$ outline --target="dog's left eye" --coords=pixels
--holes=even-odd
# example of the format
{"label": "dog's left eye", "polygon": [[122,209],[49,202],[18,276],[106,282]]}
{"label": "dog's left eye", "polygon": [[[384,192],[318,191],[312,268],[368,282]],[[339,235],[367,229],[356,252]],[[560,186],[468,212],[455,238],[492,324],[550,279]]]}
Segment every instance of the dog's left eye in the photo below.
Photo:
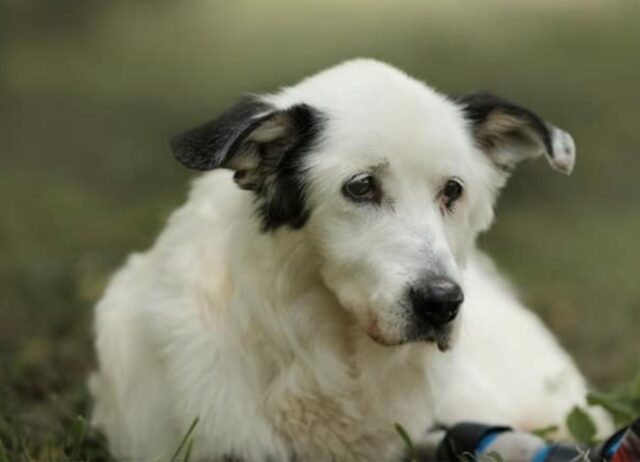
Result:
{"label": "dog's left eye", "polygon": [[458,199],[462,196],[463,192],[463,187],[460,181],[455,179],[449,179],[446,183],[440,193],[440,199],[442,203],[447,210],[452,210],[453,206]]}
{"label": "dog's left eye", "polygon": [[363,173],[356,175],[347,181],[343,186],[342,191],[344,196],[353,201],[358,202],[378,202],[380,197],[380,191],[376,180],[373,175]]}

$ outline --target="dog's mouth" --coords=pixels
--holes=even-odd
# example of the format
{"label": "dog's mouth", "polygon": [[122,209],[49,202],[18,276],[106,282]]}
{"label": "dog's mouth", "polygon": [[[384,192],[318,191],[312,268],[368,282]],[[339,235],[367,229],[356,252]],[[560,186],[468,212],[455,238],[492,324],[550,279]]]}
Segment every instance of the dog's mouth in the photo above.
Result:
{"label": "dog's mouth", "polygon": [[438,329],[432,329],[432,332],[421,333],[416,335],[411,341],[418,341],[431,342],[435,344],[440,352],[446,352],[451,348],[452,344],[452,329],[451,325],[448,325]]}
{"label": "dog's mouth", "polygon": [[406,342],[401,338],[392,338],[386,335],[384,335],[379,326],[377,319],[371,318],[368,323],[367,328],[367,336],[375,342],[381,345],[386,346],[396,346],[401,345]]}
{"label": "dog's mouth", "polygon": [[422,324],[414,327],[405,335],[393,336],[385,335],[379,325],[377,319],[370,319],[367,326],[367,334],[371,340],[380,345],[389,347],[422,342],[435,344],[439,351],[444,352],[448,351],[452,345],[452,340],[453,322],[438,328]]}

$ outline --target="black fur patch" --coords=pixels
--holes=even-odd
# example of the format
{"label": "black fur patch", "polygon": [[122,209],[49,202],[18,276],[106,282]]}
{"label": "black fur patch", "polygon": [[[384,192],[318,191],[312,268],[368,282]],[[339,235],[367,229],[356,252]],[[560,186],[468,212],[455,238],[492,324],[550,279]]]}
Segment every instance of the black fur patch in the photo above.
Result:
{"label": "black fur patch", "polygon": [[298,104],[284,110],[278,110],[255,98],[249,98],[241,101],[217,118],[172,139],[171,146],[176,158],[188,168],[199,170],[209,170],[217,168],[227,168],[235,170],[234,179],[241,188],[253,191],[256,198],[256,209],[260,216],[262,231],[274,231],[285,224],[297,230],[307,222],[310,212],[305,200],[307,185],[305,170],[305,158],[319,140],[324,118],[319,111],[305,104]]}
{"label": "black fur patch", "polygon": [[521,124],[520,128],[526,128],[538,137],[549,157],[553,157],[553,153],[550,130],[542,119],[531,111],[507,100],[487,92],[478,92],[458,98],[467,118],[471,122],[474,133],[478,142],[482,148],[491,149],[504,138],[510,138],[513,142],[524,141],[525,134],[516,126],[509,130],[502,133],[502,137],[497,137],[489,130],[482,132],[494,117],[507,116],[516,120]]}
{"label": "black fur patch", "polygon": [[304,169],[306,157],[318,141],[323,123],[323,118],[320,113],[307,105],[298,105],[286,110],[290,115],[293,126],[293,138],[291,143],[284,153],[276,169],[272,185],[273,191],[269,195],[274,194],[267,200],[263,200],[259,206],[262,222],[262,228],[266,231],[274,230],[285,224],[295,229],[301,228],[307,222],[310,212],[306,202],[307,180]]}

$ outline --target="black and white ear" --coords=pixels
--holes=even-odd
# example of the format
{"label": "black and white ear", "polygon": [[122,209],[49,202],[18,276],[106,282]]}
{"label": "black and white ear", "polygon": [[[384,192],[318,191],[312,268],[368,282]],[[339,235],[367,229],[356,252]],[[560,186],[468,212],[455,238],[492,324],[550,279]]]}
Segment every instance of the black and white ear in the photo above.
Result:
{"label": "black and white ear", "polygon": [[544,155],[555,170],[568,175],[572,172],[575,162],[576,151],[574,141],[570,134],[544,121],[537,115],[529,110],[490,93],[481,92],[465,96],[458,100],[471,124],[474,136],[479,147],[501,168],[510,171],[520,162]]}
{"label": "black and white ear", "polygon": [[296,160],[294,154],[309,147],[316,137],[320,118],[318,111],[304,104],[299,104],[283,110],[278,110],[269,104],[256,98],[246,98],[221,114],[218,118],[178,135],[171,140],[171,147],[176,159],[188,168],[202,171],[223,168],[235,171],[234,180],[243,189],[259,191],[279,169],[290,167],[289,163]]}
{"label": "black and white ear", "polygon": [[219,168],[234,170],[234,180],[240,188],[254,192],[257,199],[257,210],[262,220],[263,231],[275,230],[284,224],[296,229],[302,227],[310,214],[305,199],[307,182],[304,158],[318,142],[324,119],[319,111],[305,104],[298,104],[285,109],[278,109],[256,97],[240,101],[216,119],[172,138],[171,145],[175,157],[188,168],[204,171]]}

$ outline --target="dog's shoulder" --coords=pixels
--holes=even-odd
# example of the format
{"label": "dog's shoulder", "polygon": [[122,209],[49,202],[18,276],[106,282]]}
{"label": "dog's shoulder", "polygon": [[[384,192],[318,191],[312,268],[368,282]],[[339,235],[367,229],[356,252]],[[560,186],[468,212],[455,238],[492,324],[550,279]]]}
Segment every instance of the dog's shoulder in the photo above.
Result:
{"label": "dog's shoulder", "polygon": [[186,315],[189,310],[177,310],[176,303],[186,307],[201,306],[193,300],[206,300],[218,306],[223,305],[223,300],[217,300],[228,292],[226,281],[230,242],[233,238],[233,222],[244,216],[244,211],[238,209],[247,198],[234,186],[229,172],[219,171],[204,175],[195,180],[186,202],[171,214],[166,225],[154,243],[148,250],[131,254],[109,282],[105,294],[96,307],[96,322],[100,323],[107,319],[118,317],[120,313],[128,319],[134,313],[141,318],[151,314],[151,318],[182,312]]}

